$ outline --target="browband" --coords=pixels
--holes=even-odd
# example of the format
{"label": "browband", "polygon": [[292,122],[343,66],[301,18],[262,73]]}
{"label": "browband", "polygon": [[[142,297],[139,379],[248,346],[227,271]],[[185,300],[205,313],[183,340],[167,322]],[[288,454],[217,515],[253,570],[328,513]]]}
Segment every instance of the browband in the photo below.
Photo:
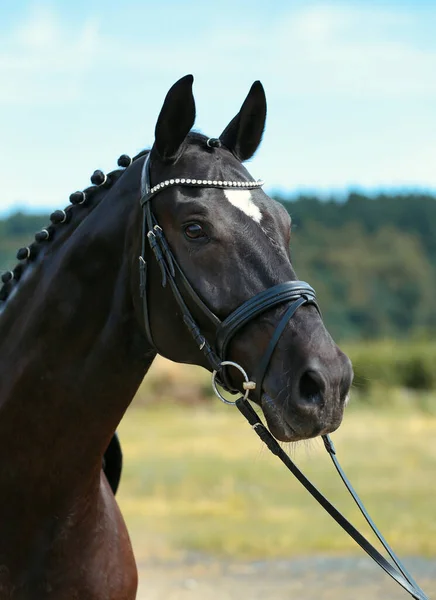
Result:
{"label": "browband", "polygon": [[264,181],[260,179],[256,181],[239,181],[217,180],[208,180],[184,177],[171,179],[163,181],[151,187],[150,183],[149,170],[150,152],[144,162],[141,180],[141,198],[140,203],[142,207],[159,192],[166,188],[176,186],[227,189],[254,189],[263,187]]}

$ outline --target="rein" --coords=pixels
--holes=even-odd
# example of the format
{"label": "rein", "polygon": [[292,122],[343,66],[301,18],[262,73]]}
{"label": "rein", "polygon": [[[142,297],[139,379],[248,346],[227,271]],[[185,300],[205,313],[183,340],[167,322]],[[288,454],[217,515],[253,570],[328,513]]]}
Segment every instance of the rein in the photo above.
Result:
{"label": "rein", "polygon": [[[263,181],[237,181],[201,180],[194,178],[174,178],[151,186],[150,157],[149,153],[144,162],[141,177],[141,196],[140,203],[143,210],[143,221],[142,250],[139,258],[140,286],[146,335],[150,344],[158,352],[152,336],[147,295],[147,278],[146,245],[147,241],[160,268],[163,287],[170,286],[176,301],[181,311],[183,320],[200,351],[205,355],[213,371],[212,380],[213,389],[220,399],[227,404],[235,405],[269,449],[281,460],[298,480],[321,505],[376,563],[416,600],[430,600],[405,569],[377,528],[352,487],[339,464],[333,444],[328,435],[322,436],[325,447],[345,485],[365,518],[395,564],[387,561],[345,517],[333,506],[297,467],[262,422],[248,401],[249,392],[253,391],[253,399],[259,403],[262,395],[262,384],[275,348],[286,326],[299,307],[312,304],[320,314],[315,291],[310,285],[302,281],[290,281],[278,284],[257,294],[245,302],[222,321],[209,309],[192,287],[174,256],[152,210],[151,201],[159,192],[170,187],[187,187],[229,189],[257,189],[262,187]],[[279,321],[254,376],[252,382],[241,366],[226,359],[227,349],[234,336],[243,326],[262,313],[276,306],[290,302]],[[231,365],[240,371],[244,379],[242,386],[246,393],[235,402],[228,401],[218,390],[217,383],[232,393],[239,393],[230,382],[227,370]],[[215,331],[215,340],[210,341],[203,335],[184,298],[189,299],[203,315]]]}
{"label": "rein", "polygon": [[310,481],[295,464],[262,422],[244,395],[233,403],[247,420],[259,437],[266,445],[272,453],[278,457],[305,488],[329,514],[360,546],[382,569],[416,600],[430,600],[404,567],[376,526],[347,478],[336,457],[336,451],[328,434],[322,436],[325,447],[331,458],[337,471],[356,504],[373,531],[391,558],[394,564],[385,559],[371,543],[366,539]]}

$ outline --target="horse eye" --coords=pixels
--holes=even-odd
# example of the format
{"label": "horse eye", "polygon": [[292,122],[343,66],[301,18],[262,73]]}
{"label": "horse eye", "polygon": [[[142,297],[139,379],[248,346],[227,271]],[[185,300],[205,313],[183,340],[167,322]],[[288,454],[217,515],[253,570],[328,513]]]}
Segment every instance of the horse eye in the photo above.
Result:
{"label": "horse eye", "polygon": [[197,223],[192,223],[188,225],[187,225],[184,230],[186,236],[190,239],[198,239],[206,237],[206,234],[203,229],[201,225]]}

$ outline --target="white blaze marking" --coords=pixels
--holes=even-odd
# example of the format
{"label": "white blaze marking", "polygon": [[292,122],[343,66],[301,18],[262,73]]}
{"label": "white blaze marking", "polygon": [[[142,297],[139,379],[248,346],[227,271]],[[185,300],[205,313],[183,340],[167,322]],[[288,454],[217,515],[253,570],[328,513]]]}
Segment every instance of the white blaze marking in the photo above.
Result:
{"label": "white blaze marking", "polygon": [[228,201],[234,206],[243,212],[253,220],[259,224],[262,218],[262,214],[260,210],[256,205],[251,198],[251,192],[248,190],[242,190],[224,189],[224,193]]}

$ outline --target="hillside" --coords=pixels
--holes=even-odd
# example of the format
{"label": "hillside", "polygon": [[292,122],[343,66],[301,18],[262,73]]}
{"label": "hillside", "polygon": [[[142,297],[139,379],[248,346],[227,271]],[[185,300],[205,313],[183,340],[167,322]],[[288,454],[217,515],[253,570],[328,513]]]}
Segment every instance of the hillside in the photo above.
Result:
{"label": "hillside", "polygon": [[[403,337],[411,335],[429,337],[436,332],[436,313],[434,299],[436,295],[436,198],[429,195],[380,195],[372,198],[352,193],[343,201],[323,201],[316,197],[276,198],[284,204],[293,219],[293,233],[291,243],[291,254],[299,277],[311,283],[317,290],[325,320],[334,336],[343,339],[355,339],[381,337]],[[15,255],[18,248],[29,243],[33,238],[34,233],[48,222],[48,217],[17,213],[0,221],[0,270],[6,270],[15,264]]]}

